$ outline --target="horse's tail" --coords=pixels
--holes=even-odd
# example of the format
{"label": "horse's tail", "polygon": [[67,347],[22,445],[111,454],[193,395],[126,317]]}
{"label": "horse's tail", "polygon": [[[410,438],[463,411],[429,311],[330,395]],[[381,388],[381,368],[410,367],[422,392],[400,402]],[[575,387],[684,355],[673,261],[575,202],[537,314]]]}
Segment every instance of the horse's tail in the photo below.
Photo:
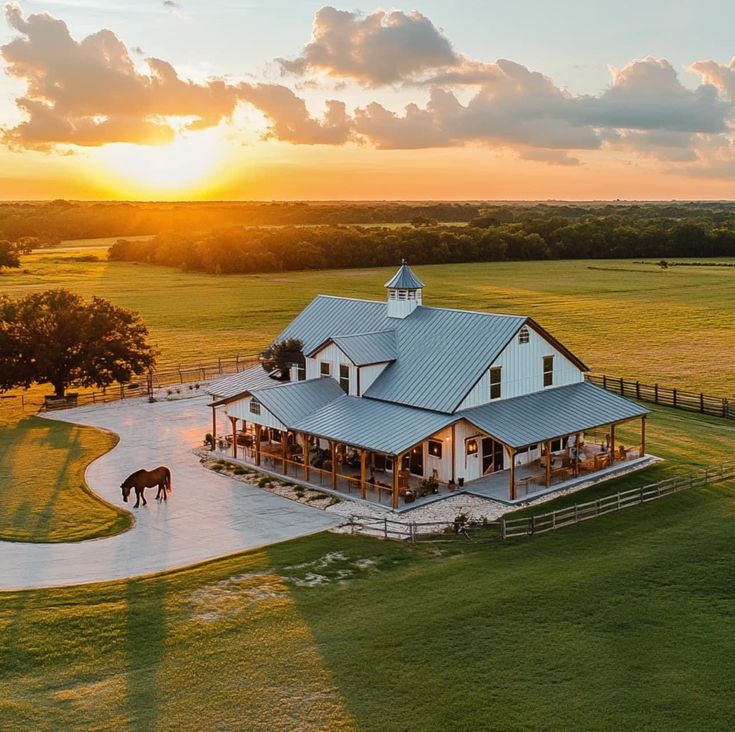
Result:
{"label": "horse's tail", "polygon": [[174,490],[173,489],[172,486],[171,471],[167,468],[165,468],[165,488],[170,491]]}

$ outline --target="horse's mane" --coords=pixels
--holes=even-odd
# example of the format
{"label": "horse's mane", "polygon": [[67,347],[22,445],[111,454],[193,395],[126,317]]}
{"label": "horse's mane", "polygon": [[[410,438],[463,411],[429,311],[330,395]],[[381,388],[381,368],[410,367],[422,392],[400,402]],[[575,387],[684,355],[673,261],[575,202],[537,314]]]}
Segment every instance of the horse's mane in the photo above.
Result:
{"label": "horse's mane", "polygon": [[124,483],[126,483],[137,476],[144,473],[147,473],[148,471],[144,469],[139,469],[131,474],[125,479]]}

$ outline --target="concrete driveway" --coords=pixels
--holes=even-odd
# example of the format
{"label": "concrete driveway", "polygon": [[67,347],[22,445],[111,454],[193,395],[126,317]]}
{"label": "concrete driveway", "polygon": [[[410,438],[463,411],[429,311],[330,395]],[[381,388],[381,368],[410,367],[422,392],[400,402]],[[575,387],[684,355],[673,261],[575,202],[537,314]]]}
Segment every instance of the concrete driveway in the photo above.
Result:
{"label": "concrete driveway", "polygon": [[[105,428],[121,436],[117,448],[90,464],[85,475],[90,488],[108,501],[132,511],[137,521],[131,530],[118,536],[64,544],[47,544],[0,542],[0,590],[33,588],[97,582],[137,576],[184,566],[332,528],[340,522],[339,517],[289,500],[204,469],[191,451],[211,428],[207,397],[149,404],[142,399],[79,408],[49,415],[53,419]],[[133,502],[123,505],[119,486],[123,479],[139,468],[152,468],[162,464],[171,467],[173,488],[167,503],[154,501],[155,489],[146,491],[148,506],[132,509]]]}

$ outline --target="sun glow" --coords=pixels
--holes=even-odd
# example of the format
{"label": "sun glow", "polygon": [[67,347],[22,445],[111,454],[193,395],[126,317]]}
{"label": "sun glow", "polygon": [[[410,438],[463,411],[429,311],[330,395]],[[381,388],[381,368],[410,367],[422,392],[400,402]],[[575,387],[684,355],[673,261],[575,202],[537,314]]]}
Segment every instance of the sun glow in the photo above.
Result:
{"label": "sun glow", "polygon": [[212,175],[224,159],[223,140],[215,129],[204,132],[180,134],[172,144],[161,146],[147,146],[123,143],[109,144],[100,149],[99,156],[107,175],[119,176],[118,186],[131,192],[159,195],[194,194],[201,192],[213,183]]}

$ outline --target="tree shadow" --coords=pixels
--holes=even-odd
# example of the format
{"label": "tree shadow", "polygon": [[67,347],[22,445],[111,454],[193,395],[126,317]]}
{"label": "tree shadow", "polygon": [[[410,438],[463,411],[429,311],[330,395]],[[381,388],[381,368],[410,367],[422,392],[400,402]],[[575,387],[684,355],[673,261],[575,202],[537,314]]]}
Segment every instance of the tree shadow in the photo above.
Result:
{"label": "tree shadow", "polygon": [[125,595],[127,602],[127,613],[125,623],[125,650],[127,663],[126,682],[127,689],[126,710],[133,729],[153,729],[160,714],[160,705],[162,696],[161,685],[165,682],[158,672],[165,655],[167,627],[166,616],[166,582],[164,578],[156,578],[149,580],[129,580],[125,586]]}

